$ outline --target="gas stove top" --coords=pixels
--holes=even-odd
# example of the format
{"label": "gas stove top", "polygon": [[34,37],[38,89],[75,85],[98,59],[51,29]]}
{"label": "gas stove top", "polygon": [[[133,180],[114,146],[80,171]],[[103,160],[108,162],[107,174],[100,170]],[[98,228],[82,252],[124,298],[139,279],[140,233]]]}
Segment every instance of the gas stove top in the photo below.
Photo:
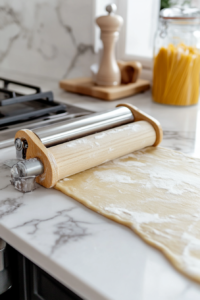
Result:
{"label": "gas stove top", "polygon": [[54,97],[52,92],[42,92],[39,87],[3,78],[0,79],[2,86],[0,89],[0,149],[14,145],[14,137],[16,132],[21,129],[34,129],[66,120],[86,115],[92,112],[67,104],[65,104],[54,101]]}

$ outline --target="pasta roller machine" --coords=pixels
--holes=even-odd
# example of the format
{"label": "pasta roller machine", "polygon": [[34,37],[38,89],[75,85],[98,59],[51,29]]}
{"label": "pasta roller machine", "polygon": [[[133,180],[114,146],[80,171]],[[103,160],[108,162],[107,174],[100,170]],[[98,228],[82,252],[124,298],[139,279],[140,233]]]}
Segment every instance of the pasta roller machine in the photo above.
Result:
{"label": "pasta roller machine", "polygon": [[17,132],[15,136],[15,141],[16,155],[19,160],[11,169],[11,182],[15,188],[22,192],[28,192],[36,189],[36,182],[45,187],[50,188],[54,186],[56,182],[64,178],[101,164],[109,160],[112,160],[148,146],[156,146],[162,141],[162,130],[158,121],[129,104],[120,104],[115,109],[78,118],[71,121],[66,121],[33,130],[24,129]]}

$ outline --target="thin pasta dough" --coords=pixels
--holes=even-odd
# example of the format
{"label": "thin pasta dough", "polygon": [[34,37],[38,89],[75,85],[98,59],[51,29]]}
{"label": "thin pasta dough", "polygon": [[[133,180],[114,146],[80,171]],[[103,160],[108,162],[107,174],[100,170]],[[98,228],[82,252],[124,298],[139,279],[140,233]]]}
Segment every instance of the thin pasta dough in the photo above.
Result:
{"label": "thin pasta dough", "polygon": [[200,169],[200,160],[188,157],[178,152],[162,148],[149,147],[145,149],[115,160],[111,161],[99,166],[72,176],[61,181],[56,184],[55,188],[70,196],[80,202],[84,205],[108,218],[127,226],[139,235],[148,243],[161,250],[173,265],[184,274],[196,281],[200,283]]}

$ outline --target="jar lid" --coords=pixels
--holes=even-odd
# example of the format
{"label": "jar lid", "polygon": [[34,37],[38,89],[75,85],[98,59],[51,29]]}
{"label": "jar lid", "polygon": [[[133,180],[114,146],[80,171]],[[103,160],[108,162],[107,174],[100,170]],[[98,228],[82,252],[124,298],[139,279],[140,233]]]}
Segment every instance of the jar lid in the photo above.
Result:
{"label": "jar lid", "polygon": [[183,20],[200,19],[200,11],[198,8],[194,7],[184,7],[174,6],[174,7],[162,9],[160,12],[160,17],[164,19],[181,20]]}

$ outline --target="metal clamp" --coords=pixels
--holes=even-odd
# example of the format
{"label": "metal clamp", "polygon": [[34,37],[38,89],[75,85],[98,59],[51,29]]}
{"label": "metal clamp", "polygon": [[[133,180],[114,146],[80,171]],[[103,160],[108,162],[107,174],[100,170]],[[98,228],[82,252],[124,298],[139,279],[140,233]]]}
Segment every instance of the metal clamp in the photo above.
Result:
{"label": "metal clamp", "polygon": [[28,147],[28,144],[26,140],[22,141],[21,139],[17,138],[15,141],[16,157],[18,159],[25,159],[26,157],[26,151]]}
{"label": "metal clamp", "polygon": [[24,160],[20,161],[11,168],[11,184],[18,190],[24,193],[32,191],[36,189],[37,188],[36,181],[35,182],[36,177],[44,172],[44,168],[43,165],[39,159],[33,158],[34,159]]}

